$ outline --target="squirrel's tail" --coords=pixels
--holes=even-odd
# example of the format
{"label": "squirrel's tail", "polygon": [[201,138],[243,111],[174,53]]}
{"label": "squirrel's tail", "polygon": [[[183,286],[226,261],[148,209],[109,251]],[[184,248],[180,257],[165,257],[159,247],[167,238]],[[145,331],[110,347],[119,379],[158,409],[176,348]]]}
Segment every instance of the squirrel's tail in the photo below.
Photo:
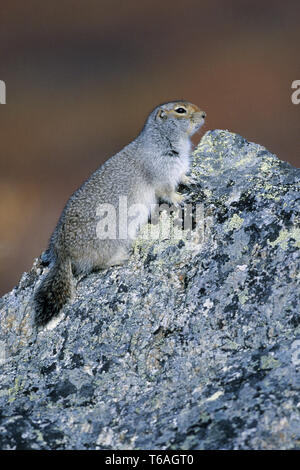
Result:
{"label": "squirrel's tail", "polygon": [[46,324],[50,319],[58,313],[63,306],[72,296],[72,277],[71,262],[69,258],[62,260],[56,260],[55,264],[50,269],[50,270],[42,280],[41,284],[38,288],[34,295],[35,317],[35,322],[38,326]]}

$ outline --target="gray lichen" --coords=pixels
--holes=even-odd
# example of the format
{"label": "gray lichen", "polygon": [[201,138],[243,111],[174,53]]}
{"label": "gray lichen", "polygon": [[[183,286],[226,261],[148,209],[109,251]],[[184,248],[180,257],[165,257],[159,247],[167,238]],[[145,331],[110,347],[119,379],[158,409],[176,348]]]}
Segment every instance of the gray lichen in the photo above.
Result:
{"label": "gray lichen", "polygon": [[[216,130],[205,134],[194,154],[193,171],[194,183],[181,189],[187,193],[187,204],[199,205],[201,216],[195,228],[184,232],[175,224],[169,238],[165,236],[168,219],[162,214],[159,225],[143,227],[128,264],[90,275],[78,281],[75,300],[65,307],[59,318],[40,332],[33,325],[32,296],[35,286],[47,268],[37,259],[30,272],[24,274],[18,286],[0,300],[1,323],[0,332],[0,448],[6,449],[300,449],[299,390],[300,386],[299,243],[299,171],[270,153],[264,148],[228,131]],[[158,232],[155,239],[146,239],[145,233],[150,230]]]}

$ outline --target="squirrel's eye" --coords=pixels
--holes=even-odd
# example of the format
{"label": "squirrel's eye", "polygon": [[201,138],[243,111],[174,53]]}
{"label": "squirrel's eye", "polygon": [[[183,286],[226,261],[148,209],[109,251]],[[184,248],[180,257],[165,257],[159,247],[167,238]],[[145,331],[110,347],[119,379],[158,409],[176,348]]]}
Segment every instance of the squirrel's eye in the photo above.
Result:
{"label": "squirrel's eye", "polygon": [[176,108],[175,110],[178,114],[182,114],[186,113],[186,109],[182,107],[178,107],[180,108]]}

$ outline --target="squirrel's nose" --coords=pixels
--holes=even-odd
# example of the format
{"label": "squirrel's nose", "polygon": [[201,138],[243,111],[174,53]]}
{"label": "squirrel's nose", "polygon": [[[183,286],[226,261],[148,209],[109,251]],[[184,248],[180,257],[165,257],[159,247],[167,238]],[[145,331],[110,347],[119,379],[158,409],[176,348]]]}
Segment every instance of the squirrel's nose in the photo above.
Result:
{"label": "squirrel's nose", "polygon": [[202,111],[201,115],[203,119],[206,117],[206,112]]}

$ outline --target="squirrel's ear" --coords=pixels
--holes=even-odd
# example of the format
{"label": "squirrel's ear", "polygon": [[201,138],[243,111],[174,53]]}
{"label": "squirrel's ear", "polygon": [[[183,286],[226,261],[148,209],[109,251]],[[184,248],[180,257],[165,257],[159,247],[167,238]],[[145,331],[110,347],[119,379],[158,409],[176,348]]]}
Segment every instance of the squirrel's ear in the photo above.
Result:
{"label": "squirrel's ear", "polygon": [[160,119],[164,120],[167,119],[167,113],[162,109],[161,109],[157,112],[156,117],[156,119]]}

